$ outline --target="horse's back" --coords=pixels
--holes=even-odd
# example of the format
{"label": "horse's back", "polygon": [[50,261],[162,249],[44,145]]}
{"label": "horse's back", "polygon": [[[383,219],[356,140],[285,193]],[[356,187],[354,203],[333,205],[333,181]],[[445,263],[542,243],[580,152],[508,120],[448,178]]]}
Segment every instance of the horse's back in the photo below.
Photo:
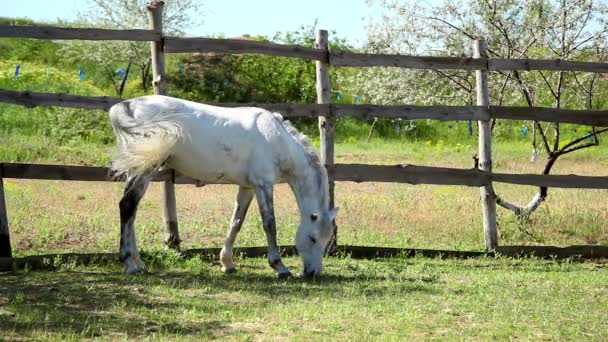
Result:
{"label": "horse's back", "polygon": [[234,183],[247,186],[255,182],[277,182],[282,171],[290,167],[289,151],[291,140],[273,113],[261,108],[250,107],[228,108],[213,106],[169,97],[153,95],[127,100],[132,116],[135,120],[158,120],[163,117],[168,117],[181,123],[183,131],[184,138],[174,146],[171,156],[167,162],[169,166],[188,176],[204,181],[223,183]]}

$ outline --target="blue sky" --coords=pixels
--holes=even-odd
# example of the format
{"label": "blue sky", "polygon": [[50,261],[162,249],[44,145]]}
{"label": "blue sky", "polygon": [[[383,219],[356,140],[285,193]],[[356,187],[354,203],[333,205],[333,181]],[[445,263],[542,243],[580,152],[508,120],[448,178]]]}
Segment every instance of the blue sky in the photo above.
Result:
{"label": "blue sky", "polygon": [[[205,12],[204,24],[195,30],[188,32],[191,36],[208,36],[213,34],[224,33],[227,37],[238,36],[245,33],[271,36],[278,31],[290,31],[298,29],[302,24],[311,25],[318,19],[318,28],[336,31],[339,36],[346,37],[354,43],[360,43],[365,40],[365,18],[371,15],[378,16],[380,11],[376,8],[369,9],[364,0],[211,0],[204,0]],[[58,18],[65,19],[73,18],[78,11],[86,8],[87,0],[0,0],[1,8],[0,16],[9,17],[26,17],[36,20],[53,21]]]}

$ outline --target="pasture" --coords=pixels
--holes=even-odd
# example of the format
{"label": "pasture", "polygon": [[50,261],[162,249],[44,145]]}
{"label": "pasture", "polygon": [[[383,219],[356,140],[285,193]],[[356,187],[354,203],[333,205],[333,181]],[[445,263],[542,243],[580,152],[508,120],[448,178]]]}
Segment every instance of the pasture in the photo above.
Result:
{"label": "pasture", "polygon": [[[76,340],[86,338],[105,340],[139,339],[166,340],[280,340],[525,339],[605,340],[608,336],[608,277],[606,261],[518,259],[507,258],[449,259],[406,258],[355,260],[346,255],[326,258],[324,275],[318,280],[276,279],[265,258],[236,258],[238,273],[230,275],[220,273],[218,260],[180,257],[164,250],[159,185],[153,184],[141,203],[137,223],[138,242],[151,273],[129,277],[121,274],[122,265],[77,266],[72,263],[58,263],[46,271],[19,271],[0,275],[0,306],[4,311],[0,326],[6,339]],[[399,184],[338,182],[336,187],[340,244],[479,250],[483,249],[478,189],[452,186],[414,186]],[[117,252],[119,233],[117,205],[123,185],[106,183],[4,180],[15,256],[61,252]],[[499,229],[502,244],[605,244],[608,238],[605,222],[608,212],[605,190],[551,190],[548,202],[526,222],[515,220],[511,213],[499,210]],[[236,186],[177,186],[177,202],[184,248],[221,247],[231,211]],[[451,147],[379,140],[370,144],[356,143],[337,145],[338,162],[407,163],[468,167],[474,147],[464,147],[456,153]],[[298,216],[294,200],[286,186],[280,185],[275,195],[279,244],[291,244]],[[602,174],[605,167],[603,147],[561,159],[555,173]],[[497,146],[496,169],[534,173],[540,165],[530,164],[527,145],[512,143]],[[266,244],[258,211],[251,210],[236,245],[241,247]],[[522,203],[531,197],[535,188],[497,184],[498,189],[504,196]],[[290,257],[283,259],[290,268],[300,271],[300,258]]]}

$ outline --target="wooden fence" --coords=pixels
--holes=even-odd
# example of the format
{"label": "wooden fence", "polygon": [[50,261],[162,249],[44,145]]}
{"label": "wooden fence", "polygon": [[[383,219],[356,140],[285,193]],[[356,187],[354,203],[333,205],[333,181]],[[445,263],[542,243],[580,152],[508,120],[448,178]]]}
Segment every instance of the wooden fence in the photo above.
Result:
{"label": "wooden fence", "polygon": [[[164,54],[192,52],[249,53],[300,58],[316,61],[318,104],[283,103],[217,104],[224,106],[256,106],[280,112],[286,117],[304,116],[318,117],[321,141],[321,157],[329,172],[330,182],[331,206],[334,204],[334,181],[375,182],[458,185],[480,187],[486,249],[514,255],[532,251],[540,254],[554,252],[560,256],[569,252],[589,256],[608,256],[608,248],[598,246],[581,248],[562,249],[551,247],[498,246],[496,226],[496,204],[492,189],[492,182],[526,185],[571,188],[608,189],[608,177],[564,175],[509,174],[492,172],[492,156],[490,119],[529,120],[599,126],[608,126],[608,110],[573,110],[533,107],[497,107],[489,105],[487,72],[497,70],[558,70],[608,73],[608,63],[579,62],[558,60],[504,59],[487,58],[484,40],[474,40],[474,57],[405,56],[401,55],[369,54],[328,49],[328,31],[318,31],[315,48],[233,39],[189,38],[165,37],[162,31],[162,1],[153,1],[148,5],[150,26],[149,30],[119,30],[0,25],[0,37],[10,37],[48,39],[115,40],[151,41],[154,90],[156,94],[167,94],[168,83],[165,75]],[[334,164],[335,119],[346,116],[368,119],[373,117],[387,118],[449,120],[476,120],[479,126],[479,169],[466,169],[405,165]],[[330,104],[329,70],[331,66],[369,67],[384,66],[423,69],[455,69],[476,71],[478,106],[425,106],[403,105],[394,106]],[[110,181],[107,168],[97,167],[11,163],[0,163],[0,258],[11,256],[7,214],[2,182],[2,178],[90,181]],[[51,106],[106,110],[122,99],[110,97],[98,97],[24,91],[0,90],[0,102],[9,103],[28,107]],[[172,248],[179,248],[179,236],[175,201],[174,184],[200,184],[196,180],[179,175],[169,170],[157,176],[155,180],[163,183],[164,213],[167,233],[165,243]],[[378,247],[349,247],[351,252],[372,255],[384,255],[387,249]],[[387,255],[397,253],[392,250]]]}

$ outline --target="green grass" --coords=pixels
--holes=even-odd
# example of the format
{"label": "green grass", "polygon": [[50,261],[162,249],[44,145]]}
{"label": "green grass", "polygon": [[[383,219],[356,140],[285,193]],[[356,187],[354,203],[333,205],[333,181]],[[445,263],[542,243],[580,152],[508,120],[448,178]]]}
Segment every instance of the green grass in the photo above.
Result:
{"label": "green grass", "polygon": [[[22,271],[0,274],[0,339],[13,340],[202,340],[206,339],[245,340],[593,340],[602,341],[608,339],[607,261],[596,261],[484,258],[467,260],[411,258],[353,260],[346,256],[327,258],[325,276],[314,281],[276,279],[264,259],[237,259],[238,274],[227,276],[220,273],[217,261],[182,258],[164,251],[159,186],[151,186],[140,205],[136,227],[139,245],[152,274],[123,276],[119,265],[78,267],[70,263],[56,265],[57,271]],[[339,182],[336,187],[336,204],[341,207],[338,219],[340,244],[466,250],[482,250],[483,242],[478,188],[445,186]],[[22,180],[6,179],[5,185],[12,242],[15,256],[70,252],[116,252],[119,235],[117,207],[123,184]],[[77,165],[109,165],[113,138],[105,112],[41,108],[32,109],[0,104],[0,161],[57,163]],[[394,123],[381,123],[378,130],[387,137],[366,141],[369,126],[347,118],[338,124],[337,163],[408,164],[471,168],[477,147],[476,137],[467,135],[465,123],[422,123],[403,136],[394,135]],[[498,209],[500,243],[504,245],[533,245],[608,244],[606,190],[550,189],[548,201],[527,221],[516,220],[512,213]],[[221,247],[234,201],[236,186],[176,187],[182,248]],[[88,82],[75,81],[74,71],[53,71],[53,82],[45,81],[44,68],[25,64],[22,78],[16,83],[10,74],[0,74],[0,88],[58,91],[89,95],[112,95]],[[511,127],[501,127],[495,132],[494,167],[498,172],[539,173],[544,164],[542,160],[530,164],[530,139],[517,134],[518,122]],[[558,174],[606,175],[608,147],[600,146],[560,158],[553,172]],[[279,244],[291,244],[299,217],[294,199],[287,186],[279,185],[275,193]],[[253,205],[245,222],[236,246],[256,246],[266,244],[259,215]],[[538,189],[505,184],[494,184],[499,194],[509,200],[525,204]],[[587,129],[564,125],[564,142]],[[300,269],[298,258],[285,258],[294,272]],[[304,128],[318,144],[315,124]],[[10,62],[0,62],[0,69],[10,69]],[[16,314],[2,317],[2,309]]]}
{"label": "green grass", "polygon": [[[264,259],[239,259],[240,272],[228,276],[221,274],[218,266],[197,258],[184,260],[167,255],[155,260],[172,260],[167,263],[156,263],[151,274],[131,276],[121,275],[118,267],[73,267],[66,265],[58,271],[17,272],[0,276],[0,306],[16,315],[0,320],[3,338],[10,340],[33,339],[59,341],[93,338],[99,340],[147,339],[152,340],[359,340],[573,340],[602,341],[608,339],[608,286],[608,275],[606,262],[547,261],[532,259],[486,258],[469,260],[410,258],[355,260],[345,257],[328,258],[325,276],[317,280],[308,281],[300,279],[276,280]],[[286,258],[286,264],[296,266],[300,260]]]}

